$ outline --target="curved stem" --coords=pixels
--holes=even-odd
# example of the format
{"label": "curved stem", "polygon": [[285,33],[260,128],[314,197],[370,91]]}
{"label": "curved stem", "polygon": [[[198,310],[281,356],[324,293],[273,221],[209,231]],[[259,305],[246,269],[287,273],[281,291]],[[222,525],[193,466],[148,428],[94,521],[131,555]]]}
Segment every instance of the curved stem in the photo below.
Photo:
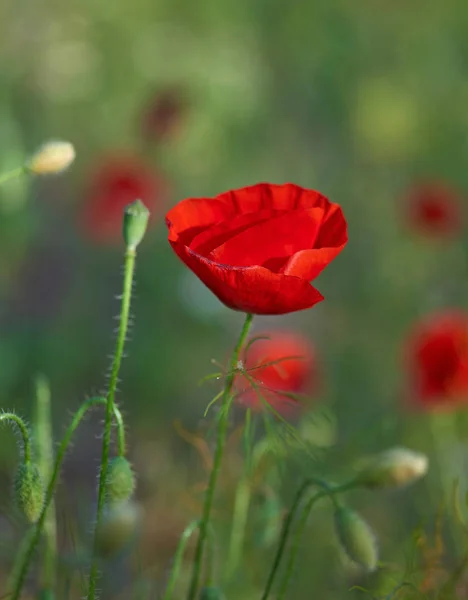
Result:
{"label": "curved stem", "polygon": [[106,404],[106,399],[102,397],[96,397],[88,400],[83,403],[74,416],[72,422],[69,426],[59,447],[52,472],[51,478],[46,491],[43,509],[34,527],[26,549],[24,555],[22,564],[18,571],[18,575],[15,579],[11,600],[19,600],[26,575],[29,569],[30,563],[36,546],[40,538],[49,506],[53,498],[59,473],[68,447],[75,431],[88,410],[97,405]]}
{"label": "curved stem", "polygon": [[28,428],[23,420],[19,416],[14,413],[2,413],[0,416],[0,421],[8,421],[13,424],[17,427],[21,435],[23,442],[23,446],[24,462],[27,464],[31,462],[31,458],[32,454],[31,449],[31,443],[30,434]]}
{"label": "curved stem", "polygon": [[9,180],[20,176],[28,171],[26,167],[22,166],[7,172],[0,175],[0,184],[2,184],[7,181]]}
{"label": "curved stem", "polygon": [[[287,589],[294,571],[294,567],[301,541],[302,536],[306,527],[309,516],[314,504],[327,493],[322,491],[311,497],[303,509],[300,517],[292,543],[284,577],[283,578],[277,598],[277,600],[283,600],[285,596]],[[331,492],[329,496],[336,506],[336,499],[334,495],[343,490],[338,488]]]}
{"label": "curved stem", "polygon": [[[134,248],[127,247],[125,256],[123,289],[120,316],[120,324],[117,339],[115,352],[112,364],[107,398],[101,462],[98,491],[97,512],[94,534],[94,547],[96,547],[98,531],[105,503],[105,486],[109,461],[109,456],[112,422],[114,411],[115,396],[118,379],[128,327],[131,299],[132,285],[135,265],[136,253]],[[97,552],[93,553],[89,577],[88,600],[95,600],[95,593],[98,576],[97,559]]]}
{"label": "curved stem", "polygon": [[169,580],[162,600],[171,600],[173,595],[174,589],[181,566],[186,547],[189,539],[200,524],[199,520],[195,520],[186,527],[182,534],[175,554],[174,561]]}
{"label": "curved stem", "polygon": [[290,509],[284,522],[277,550],[261,600],[267,600],[270,593],[281,562],[292,525],[297,511],[304,496],[311,486],[315,485],[320,487],[324,490],[320,492],[314,497],[314,502],[325,496],[329,496],[333,499],[334,494],[340,493],[352,488],[356,485],[353,481],[334,488],[322,480],[314,478],[308,478],[302,485],[296,493],[291,509]]}
{"label": "curved stem", "polygon": [[245,343],[253,318],[253,314],[247,314],[240,336],[231,357],[229,374],[226,379],[218,425],[216,447],[213,464],[207,489],[205,495],[203,511],[200,527],[199,535],[195,552],[192,577],[188,595],[188,600],[194,600],[197,594],[201,573],[204,547],[208,529],[215,490],[221,466],[227,434],[229,419],[229,412],[232,402],[232,397],[231,392],[238,363],[241,351]]}

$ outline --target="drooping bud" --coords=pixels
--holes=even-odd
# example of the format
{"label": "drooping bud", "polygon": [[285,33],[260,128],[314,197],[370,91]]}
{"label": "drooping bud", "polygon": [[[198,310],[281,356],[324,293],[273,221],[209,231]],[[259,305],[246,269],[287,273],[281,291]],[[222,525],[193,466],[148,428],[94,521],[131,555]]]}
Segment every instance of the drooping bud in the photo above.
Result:
{"label": "drooping bud", "polygon": [[224,600],[225,598],[224,594],[219,588],[212,586],[206,586],[201,589],[199,600]]}
{"label": "drooping bud", "polygon": [[128,544],[129,544],[137,533],[141,518],[141,508],[135,503],[131,501],[111,504],[106,507],[97,529],[96,534],[96,550],[99,556],[103,558],[109,558],[121,551]]}
{"label": "drooping bud", "polygon": [[23,463],[18,467],[14,481],[14,498],[17,505],[21,510],[29,521],[33,523],[37,521],[44,505],[44,488],[42,480],[37,467],[31,463]]}
{"label": "drooping bud", "polygon": [[336,533],[341,543],[343,549],[350,559],[370,571],[376,568],[378,560],[378,553],[376,541],[374,534],[370,527],[360,516],[360,515],[351,509],[343,506],[337,508],[334,516]]}
{"label": "drooping bud", "polygon": [[428,459],[426,455],[404,448],[393,448],[379,454],[359,471],[357,476],[357,480],[361,485],[372,489],[396,487],[404,486],[413,482],[425,475],[428,469]]}
{"label": "drooping bud", "polygon": [[150,214],[149,211],[145,205],[141,200],[136,200],[136,201],[126,206],[124,210],[123,229],[123,235],[127,248],[134,250],[141,242],[145,234]]}
{"label": "drooping bud", "polygon": [[120,456],[111,460],[108,467],[106,483],[107,500],[112,503],[125,501],[131,498],[134,492],[136,485],[134,473],[130,464],[125,457]]}
{"label": "drooping bud", "polygon": [[67,169],[75,159],[75,151],[74,147],[70,142],[64,141],[49,141],[41,146],[32,157],[29,161],[26,166],[29,171],[38,175],[57,174]]}

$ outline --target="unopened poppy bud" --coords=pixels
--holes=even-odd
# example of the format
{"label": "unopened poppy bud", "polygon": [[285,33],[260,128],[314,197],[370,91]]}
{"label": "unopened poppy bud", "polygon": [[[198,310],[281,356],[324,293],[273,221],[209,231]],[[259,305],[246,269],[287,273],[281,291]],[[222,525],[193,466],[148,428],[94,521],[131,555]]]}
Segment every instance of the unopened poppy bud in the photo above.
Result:
{"label": "unopened poppy bud", "polygon": [[338,507],[334,516],[336,533],[341,543],[343,549],[350,559],[370,571],[376,568],[378,560],[378,551],[375,537],[373,532],[367,523],[362,519],[358,513],[346,507]]}
{"label": "unopened poppy bud", "polygon": [[404,448],[394,448],[383,452],[378,455],[364,467],[358,473],[357,479],[363,486],[374,489],[380,488],[399,487],[411,483],[416,480],[425,475],[428,469],[428,459],[426,455]]}
{"label": "unopened poppy bud", "polygon": [[126,206],[124,211],[123,230],[123,237],[128,248],[135,249],[142,240],[145,234],[150,214],[149,211],[145,205],[141,200],[136,200],[136,201]]}
{"label": "unopened poppy bud", "polygon": [[40,515],[44,505],[44,488],[42,480],[37,467],[31,463],[23,463],[18,468],[14,481],[14,498],[16,503],[28,520],[32,523],[36,522]]}
{"label": "unopened poppy bud", "polygon": [[201,589],[199,600],[224,600],[225,598],[224,594],[219,588],[212,586],[206,586]]}
{"label": "unopened poppy bud", "polygon": [[107,475],[106,486],[107,498],[109,502],[120,502],[128,500],[132,496],[136,486],[134,473],[130,464],[125,457],[119,456],[110,461],[108,468]]}
{"label": "unopened poppy bud", "polygon": [[75,151],[74,147],[70,142],[64,141],[49,141],[41,146],[32,157],[29,161],[26,166],[29,171],[39,175],[55,174],[63,171],[69,167],[75,158]]}
{"label": "unopened poppy bud", "polygon": [[107,506],[99,523],[96,533],[96,550],[99,556],[103,558],[109,558],[121,551],[128,543],[130,543],[137,532],[141,517],[141,511],[139,506],[135,503],[131,501],[112,504]]}

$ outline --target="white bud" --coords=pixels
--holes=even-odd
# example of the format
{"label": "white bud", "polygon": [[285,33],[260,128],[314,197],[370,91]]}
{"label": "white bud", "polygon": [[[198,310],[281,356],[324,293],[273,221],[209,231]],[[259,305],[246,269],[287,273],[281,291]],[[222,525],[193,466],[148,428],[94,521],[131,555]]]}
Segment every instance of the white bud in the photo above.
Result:
{"label": "white bud", "polygon": [[370,488],[386,488],[403,486],[411,483],[424,476],[428,469],[428,459],[426,455],[413,451],[409,449],[396,447],[380,453],[363,468],[359,472],[357,479],[363,486]]}
{"label": "white bud", "polygon": [[51,174],[60,173],[69,167],[75,158],[75,151],[74,147],[70,142],[64,141],[49,141],[42,145],[35,153],[27,164],[27,169],[32,172],[38,175]]}

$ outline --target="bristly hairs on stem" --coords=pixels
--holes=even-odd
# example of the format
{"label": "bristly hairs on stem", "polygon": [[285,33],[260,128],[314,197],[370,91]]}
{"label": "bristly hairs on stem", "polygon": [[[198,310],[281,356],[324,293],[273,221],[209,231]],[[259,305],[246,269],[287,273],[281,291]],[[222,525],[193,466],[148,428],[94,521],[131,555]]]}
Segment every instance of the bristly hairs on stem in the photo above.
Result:
{"label": "bristly hairs on stem", "polygon": [[119,328],[106,399],[106,410],[99,477],[96,521],[94,530],[93,551],[89,573],[87,599],[95,600],[98,574],[97,552],[98,534],[104,511],[106,500],[106,492],[109,461],[112,423],[114,412],[116,391],[118,380],[128,328],[136,257],[136,249],[144,237],[149,219],[149,211],[139,199],[125,208],[123,222],[123,237],[126,244],[122,295]]}
{"label": "bristly hairs on stem", "polygon": [[13,412],[2,412],[0,415],[0,422],[8,423],[11,427],[12,426],[15,433],[19,433],[22,442],[19,444],[20,455],[23,459],[25,464],[30,464],[32,457],[31,437],[29,429],[24,420]]}
{"label": "bristly hairs on stem", "polygon": [[[44,501],[41,513],[33,529],[30,537],[27,542],[27,546],[22,557],[22,562],[13,578],[13,586],[10,600],[19,600],[26,576],[36,547],[40,539],[47,513],[51,502],[54,496],[61,467],[74,433],[84,417],[90,409],[98,405],[107,405],[107,400],[103,397],[95,397],[87,400],[81,405],[75,414],[71,423],[67,429],[57,451],[51,477],[47,487]],[[119,445],[125,447],[124,428],[120,427]],[[114,407],[117,423],[121,423],[121,415],[117,408]]]}

